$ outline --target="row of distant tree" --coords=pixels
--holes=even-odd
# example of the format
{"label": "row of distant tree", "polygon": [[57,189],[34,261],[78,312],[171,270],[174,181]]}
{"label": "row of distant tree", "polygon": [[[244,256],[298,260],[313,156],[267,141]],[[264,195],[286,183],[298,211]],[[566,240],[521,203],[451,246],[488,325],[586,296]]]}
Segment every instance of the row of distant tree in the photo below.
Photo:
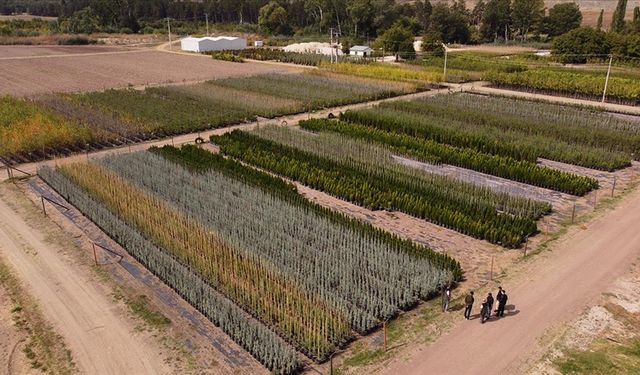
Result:
{"label": "row of distant tree", "polygon": [[[583,17],[576,3],[562,3],[546,10],[543,0],[479,0],[471,10],[464,0],[451,0],[433,5],[429,0],[419,0],[401,3],[394,0],[202,0],[198,1],[174,0],[0,0],[0,13],[17,13],[26,12],[37,15],[61,17],[56,26],[72,33],[88,33],[100,31],[150,32],[163,27],[163,19],[170,18],[182,25],[200,25],[207,19],[212,23],[223,23],[243,26],[243,30],[255,31],[270,35],[291,34],[311,35],[326,34],[333,28],[347,44],[377,40],[377,44],[410,55],[413,51],[411,42],[415,36],[423,35],[426,47],[439,48],[440,43],[473,43],[535,39],[549,40],[579,28]],[[614,49],[622,43],[627,46],[631,39],[625,36],[640,33],[640,8],[635,8],[633,20],[624,20],[628,0],[619,0],[604,46]],[[582,32],[583,42],[585,35],[606,35],[596,31],[604,29],[602,12],[596,30]],[[575,41],[566,45],[578,45]]]}
{"label": "row of distant tree", "polygon": [[393,0],[212,0],[190,1],[160,0],[0,0],[0,13],[6,14],[27,12],[36,15],[80,18],[87,27],[110,31],[126,28],[138,33],[143,24],[170,17],[176,20],[203,22],[207,16],[212,23],[240,23],[259,24],[262,32],[271,34],[314,33],[326,33],[333,27],[345,36],[367,39],[377,37],[399,20],[410,27],[413,34],[438,33],[445,42],[458,42],[463,43],[489,41],[500,39],[525,38],[529,35],[545,34],[555,36],[579,26],[582,16],[577,5],[571,3],[557,5],[545,13],[544,0],[480,0],[473,9],[467,9],[464,0],[454,0],[433,5],[427,0],[400,3]]}
{"label": "row of distant tree", "polygon": [[634,8],[633,19],[625,19],[628,4],[627,0],[619,0],[608,33],[603,31],[603,11],[599,16],[596,28],[576,28],[556,38],[553,44],[554,53],[567,63],[584,63],[591,59],[605,59],[610,56],[627,60],[640,64],[640,7]]}

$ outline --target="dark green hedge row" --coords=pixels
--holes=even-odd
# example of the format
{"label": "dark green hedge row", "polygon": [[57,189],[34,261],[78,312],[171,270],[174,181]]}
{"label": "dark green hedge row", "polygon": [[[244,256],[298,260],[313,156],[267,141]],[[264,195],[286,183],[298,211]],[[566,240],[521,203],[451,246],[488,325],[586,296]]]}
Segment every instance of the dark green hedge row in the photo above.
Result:
{"label": "dark green hedge row", "polygon": [[534,219],[513,217],[488,208],[480,209],[475,205],[453,199],[445,192],[427,185],[410,184],[403,180],[389,175],[371,175],[359,168],[343,163],[339,163],[302,151],[275,143],[244,132],[234,131],[221,136],[212,136],[211,140],[220,146],[222,153],[281,175],[299,181],[308,186],[374,210],[383,209],[401,211],[474,237],[485,240],[508,247],[518,247],[527,236],[538,231]]}
{"label": "dark green hedge row", "polygon": [[473,149],[456,147],[422,138],[418,138],[404,134],[394,133],[348,122],[322,119],[313,119],[300,122],[301,128],[313,131],[328,131],[376,142],[391,146],[393,150],[429,162],[436,160],[439,162],[457,166],[508,179],[575,195],[581,196],[598,187],[598,181],[592,178],[580,176],[540,166],[525,160],[518,160],[508,157],[483,153]]}
{"label": "dark green hedge row", "polygon": [[407,252],[416,256],[425,257],[437,267],[441,267],[451,272],[455,280],[459,280],[462,275],[461,266],[456,260],[445,254],[438,253],[427,247],[409,240],[403,239],[386,231],[376,228],[369,224],[321,206],[305,198],[298,193],[294,185],[288,183],[282,179],[246,166],[234,160],[201,149],[192,145],[187,145],[180,148],[166,146],[159,148],[151,148],[150,151],[158,154],[169,160],[179,164],[196,173],[203,173],[210,170],[214,170],[249,185],[255,186],[266,192],[283,200],[328,218],[337,223],[364,235],[374,236],[378,240],[402,248]]}

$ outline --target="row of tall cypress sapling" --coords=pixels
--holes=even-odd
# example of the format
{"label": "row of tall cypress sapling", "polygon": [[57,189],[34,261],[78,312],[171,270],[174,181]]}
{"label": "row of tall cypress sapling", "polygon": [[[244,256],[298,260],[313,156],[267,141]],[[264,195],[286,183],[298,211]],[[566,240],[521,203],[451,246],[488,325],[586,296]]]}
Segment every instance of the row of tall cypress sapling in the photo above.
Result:
{"label": "row of tall cypress sapling", "polygon": [[[321,361],[352,336],[349,327],[361,333],[367,332],[389,317],[427,297],[443,285],[457,280],[461,273],[459,264],[451,258],[316,205],[304,199],[288,184],[279,179],[194,147],[179,149],[165,148],[143,153],[107,158],[95,164],[41,170],[40,174],[72,203],[83,202],[79,208],[117,240],[125,237],[118,232],[133,232],[144,238],[149,238],[154,251],[138,254],[139,259],[166,281],[184,287],[167,266],[146,258],[164,254],[192,272],[189,276],[237,304],[279,335],[271,336],[261,329],[262,337],[246,340],[236,324],[228,333],[270,369],[285,373],[297,370],[299,362],[291,363],[290,348],[277,338],[282,337],[309,356]],[[205,233],[209,230],[229,253],[219,260],[191,239]],[[214,313],[206,296],[189,299],[197,308]],[[231,277],[223,277],[221,266],[234,264]],[[150,209],[156,210],[156,220],[152,222],[143,216]],[[216,318],[221,326],[229,325],[229,316]],[[252,280],[245,285],[242,269],[248,270]],[[178,239],[163,237],[161,230]],[[115,230],[112,221],[124,224]],[[257,290],[246,289],[250,284],[258,286]],[[194,252],[191,244],[201,251]]]}
{"label": "row of tall cypress sapling", "polygon": [[[212,141],[220,146],[222,153],[297,181],[316,189],[372,209],[384,209],[402,211],[471,236],[509,247],[518,247],[527,236],[537,232],[536,219],[552,209],[548,204],[530,205],[535,208],[519,214],[500,213],[499,209],[506,199],[516,202],[523,202],[507,195],[494,193],[488,189],[433,175],[420,179],[415,178],[416,173],[410,169],[384,169],[390,165],[365,165],[345,158],[341,159],[286,145],[245,132],[234,131],[221,136],[211,136]],[[349,152],[347,148],[341,148],[341,152]]]}

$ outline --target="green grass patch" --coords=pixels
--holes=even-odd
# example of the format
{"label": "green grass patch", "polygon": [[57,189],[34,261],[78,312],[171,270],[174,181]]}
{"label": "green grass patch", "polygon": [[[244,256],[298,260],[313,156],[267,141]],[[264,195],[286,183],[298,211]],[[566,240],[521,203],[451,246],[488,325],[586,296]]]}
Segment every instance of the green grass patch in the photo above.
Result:
{"label": "green grass patch", "polygon": [[161,329],[166,327],[171,324],[171,320],[164,315],[162,313],[151,308],[149,304],[149,298],[145,295],[139,295],[130,299],[124,297],[124,301],[132,314],[145,322],[150,327],[156,329]]}

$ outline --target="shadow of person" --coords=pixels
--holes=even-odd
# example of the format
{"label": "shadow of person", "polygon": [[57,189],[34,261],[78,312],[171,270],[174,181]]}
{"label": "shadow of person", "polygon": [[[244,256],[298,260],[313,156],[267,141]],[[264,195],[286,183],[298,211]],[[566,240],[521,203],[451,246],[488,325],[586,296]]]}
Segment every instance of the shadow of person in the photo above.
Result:
{"label": "shadow of person", "polygon": [[471,314],[469,320],[475,320],[480,318],[481,316],[481,314],[479,313],[475,314]]}
{"label": "shadow of person", "polygon": [[499,317],[497,315],[493,314],[492,314],[490,319],[486,322],[494,322],[499,320],[517,315],[520,313],[520,310],[515,310],[515,309],[507,311],[505,307],[505,312],[503,316]]}

